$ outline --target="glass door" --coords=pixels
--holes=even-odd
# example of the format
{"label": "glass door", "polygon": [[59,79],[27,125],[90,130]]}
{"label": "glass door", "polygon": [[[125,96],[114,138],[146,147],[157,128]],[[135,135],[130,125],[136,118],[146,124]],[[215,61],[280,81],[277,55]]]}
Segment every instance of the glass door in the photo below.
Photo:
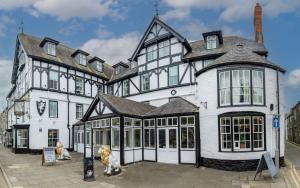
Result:
{"label": "glass door", "polygon": [[158,142],[157,151],[157,160],[158,162],[167,163],[177,164],[178,162],[178,139],[177,128],[167,127],[169,128],[158,128],[157,137],[157,144]]}

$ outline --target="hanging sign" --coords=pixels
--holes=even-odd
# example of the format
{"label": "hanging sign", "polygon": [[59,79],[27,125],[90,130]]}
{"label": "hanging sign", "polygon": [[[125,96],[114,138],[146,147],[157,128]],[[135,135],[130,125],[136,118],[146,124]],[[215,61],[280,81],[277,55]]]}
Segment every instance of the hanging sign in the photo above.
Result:
{"label": "hanging sign", "polygon": [[50,164],[49,163],[53,165],[56,162],[55,149],[54,147],[44,147],[42,153],[42,165],[46,164]]}
{"label": "hanging sign", "polygon": [[271,174],[272,180],[278,173],[278,171],[271,157],[271,156],[270,152],[265,152],[267,153],[262,154],[261,158],[257,167],[256,172],[254,179],[255,180],[257,175],[260,173],[261,176],[262,170],[264,170],[266,168],[268,169],[270,176]]}

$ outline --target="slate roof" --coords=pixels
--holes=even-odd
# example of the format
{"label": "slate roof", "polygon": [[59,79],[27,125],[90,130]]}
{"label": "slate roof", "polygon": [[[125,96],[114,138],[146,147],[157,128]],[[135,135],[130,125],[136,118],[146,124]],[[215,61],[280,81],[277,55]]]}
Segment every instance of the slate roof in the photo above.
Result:
{"label": "slate roof", "polygon": [[160,116],[178,114],[187,113],[191,113],[198,112],[198,107],[190,102],[180,97],[177,98],[168,103],[156,108],[145,114],[143,115],[146,116]]}
{"label": "slate roof", "polygon": [[130,77],[134,76],[138,74],[138,69],[137,67],[133,68],[129,68],[131,67],[127,68],[124,68],[119,74],[115,74],[115,70],[113,73],[110,80],[109,79],[109,83],[113,83],[126,78],[126,77]]}
{"label": "slate roof", "polygon": [[146,113],[156,108],[156,107],[140,102],[138,102],[131,100],[123,98],[105,94],[101,94],[100,93],[99,98],[102,99],[109,108],[114,108],[111,110],[114,110],[121,114],[127,114],[141,116]]}
{"label": "slate roof", "polygon": [[[103,73],[101,73],[95,70],[90,63],[87,63],[87,66],[80,65],[76,62],[75,58],[72,57],[72,54],[77,50],[66,46],[60,43],[57,45],[56,52],[56,56],[52,56],[47,54],[40,45],[40,44],[43,40],[43,39],[22,33],[18,34],[18,38],[23,46],[28,56],[39,59],[42,59],[55,62],[72,68],[76,70],[78,70],[98,76],[102,77],[108,80],[111,76],[113,71],[112,67],[106,63],[103,64],[104,69]],[[91,55],[87,56],[87,62],[93,58]]]}
{"label": "slate roof", "polygon": [[251,40],[250,40],[236,36],[227,36],[223,37],[223,44],[220,44],[218,48],[214,49],[207,49],[206,46],[206,42],[203,40],[192,42],[190,44],[192,48],[192,52],[187,53],[183,58],[185,60],[190,59],[194,59],[206,57],[218,54],[222,55],[230,51],[237,44],[242,43],[250,49],[251,51],[262,54],[267,54],[268,52],[264,45]]}

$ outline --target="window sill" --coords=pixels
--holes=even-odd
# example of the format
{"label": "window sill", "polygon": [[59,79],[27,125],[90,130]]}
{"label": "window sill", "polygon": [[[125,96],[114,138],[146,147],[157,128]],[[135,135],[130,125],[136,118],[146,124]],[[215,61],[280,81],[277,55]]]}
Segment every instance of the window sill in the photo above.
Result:
{"label": "window sill", "polygon": [[229,105],[219,106],[216,108],[221,108],[236,107],[268,107],[265,105],[261,105],[247,104],[243,104],[239,105]]}
{"label": "window sill", "polygon": [[251,151],[253,150],[249,151],[220,151],[219,149],[219,152],[224,153],[245,153],[258,152],[263,152],[267,150],[264,149],[262,150],[255,150]]}

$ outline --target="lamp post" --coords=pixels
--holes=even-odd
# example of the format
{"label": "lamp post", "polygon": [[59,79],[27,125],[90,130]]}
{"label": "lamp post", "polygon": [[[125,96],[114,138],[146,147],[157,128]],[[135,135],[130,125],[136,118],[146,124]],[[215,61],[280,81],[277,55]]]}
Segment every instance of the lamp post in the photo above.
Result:
{"label": "lamp post", "polygon": [[[93,144],[92,135],[91,137],[92,131],[91,122],[84,122],[84,181],[95,181],[94,173],[93,158]],[[87,149],[87,145],[89,145],[90,146],[89,151]],[[87,142],[88,140],[88,144]]]}

